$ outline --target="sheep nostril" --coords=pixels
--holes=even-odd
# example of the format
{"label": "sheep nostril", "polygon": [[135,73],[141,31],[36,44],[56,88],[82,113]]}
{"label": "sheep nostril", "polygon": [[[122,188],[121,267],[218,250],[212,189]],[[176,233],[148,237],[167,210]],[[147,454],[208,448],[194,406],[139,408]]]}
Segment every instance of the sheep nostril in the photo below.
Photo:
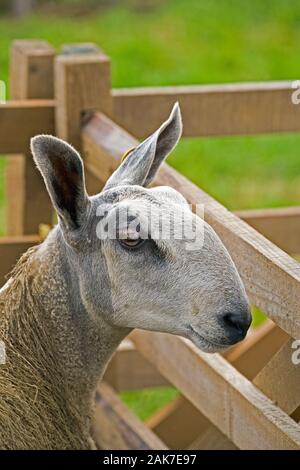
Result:
{"label": "sheep nostril", "polygon": [[241,313],[231,313],[233,312],[226,313],[222,316],[222,320],[223,324],[229,332],[233,337],[237,336],[241,338],[245,337],[250,325],[251,321],[251,316],[249,311]]}

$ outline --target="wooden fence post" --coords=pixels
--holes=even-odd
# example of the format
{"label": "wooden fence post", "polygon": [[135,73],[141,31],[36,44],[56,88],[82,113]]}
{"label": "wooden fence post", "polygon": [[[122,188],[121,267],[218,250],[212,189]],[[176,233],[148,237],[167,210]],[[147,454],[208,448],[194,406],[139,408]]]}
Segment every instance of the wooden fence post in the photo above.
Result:
{"label": "wooden fence post", "polygon": [[[55,66],[55,86],[56,108],[56,132],[58,136],[66,140],[74,146],[78,151],[82,152],[81,137],[81,132],[82,120],[89,115],[89,112],[100,111],[110,116],[112,115],[111,81],[110,64],[110,60],[96,45],[89,43],[73,44],[64,46],[61,54],[56,57]],[[96,193],[101,189],[99,185],[99,181],[86,169],[86,180],[89,193]]]}
{"label": "wooden fence post", "polygon": [[[51,224],[53,210],[43,180],[36,168],[28,147],[28,153],[24,155],[9,155],[6,173],[7,215],[7,235],[36,234],[40,223]],[[11,88],[11,98],[15,100],[30,99],[53,99],[53,70],[54,50],[46,41],[30,40],[18,40],[13,42],[11,50],[10,78]]]}

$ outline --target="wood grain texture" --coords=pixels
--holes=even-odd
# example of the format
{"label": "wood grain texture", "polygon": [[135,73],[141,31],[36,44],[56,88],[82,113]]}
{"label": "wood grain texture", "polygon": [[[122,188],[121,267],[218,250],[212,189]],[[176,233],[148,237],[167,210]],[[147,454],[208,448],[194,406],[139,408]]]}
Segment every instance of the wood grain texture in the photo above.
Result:
{"label": "wood grain texture", "polygon": [[[81,151],[81,130],[82,120],[90,115],[90,113],[96,110],[100,110],[108,115],[112,115],[111,80],[111,72],[110,59],[95,45],[91,43],[81,43],[64,45],[62,53],[57,56],[55,62],[55,93],[57,106],[56,107],[56,134],[73,145],[79,151]],[[89,195],[97,194],[102,188],[97,178],[87,168],[86,175],[86,184]]]}
{"label": "wood grain texture", "polygon": [[[147,424],[160,439],[171,449],[232,449],[236,448],[233,443],[205,418],[184,396],[180,396],[158,410],[152,417],[147,420]],[[249,379],[253,379],[287,340],[288,335],[269,320],[259,327],[241,343],[225,353],[225,357],[241,372]],[[162,376],[153,366],[140,355],[130,340],[126,339],[121,345],[111,361],[103,379],[117,391],[126,390],[136,390],[141,388],[165,385],[169,383]],[[294,387],[290,394],[297,401],[297,394]]]}
{"label": "wood grain texture", "polygon": [[237,450],[238,448],[222,433],[214,426],[209,426],[206,430],[193,441],[188,447],[189,450]]}
{"label": "wood grain texture", "polygon": [[286,208],[278,208],[236,211],[235,214],[246,222],[284,251],[290,254],[300,254],[300,207],[288,207]]}
{"label": "wood grain texture", "polygon": [[146,423],[159,438],[171,449],[184,449],[189,447],[199,435],[205,432],[209,427],[213,427],[208,419],[188,400],[183,396],[179,396],[158,410],[153,416],[148,419]]}
{"label": "wood grain texture", "polygon": [[92,434],[98,447],[103,450],[143,450],[148,449],[163,450],[167,448],[161,440],[134,415],[118,397],[112,388],[103,381],[98,387],[96,394],[95,410],[92,427]]}
{"label": "wood grain texture", "polygon": [[137,390],[150,387],[168,386],[169,382],[158,372],[156,368],[137,351],[130,339],[125,339],[121,344],[111,360],[104,375],[104,380],[118,392],[126,390]]}
{"label": "wood grain texture", "polygon": [[35,40],[16,40],[12,42],[10,53],[10,87],[11,97],[16,100],[33,99],[39,98],[44,99],[53,98],[54,94],[53,71],[53,64],[55,53],[54,49],[47,41]]}
{"label": "wood grain texture", "polygon": [[292,349],[293,339],[288,339],[282,347],[254,379],[255,385],[261,390],[283,410],[290,415],[297,409],[300,404],[300,366],[292,363],[292,353],[295,351]]}
{"label": "wood grain texture", "polygon": [[131,148],[136,146],[138,142],[135,138],[108,118],[102,114],[97,112],[83,128],[82,139],[85,167],[92,173],[104,184],[109,177],[121,162],[121,158],[126,151]]}
{"label": "wood grain texture", "polygon": [[[238,269],[246,287],[250,300],[268,314],[270,318],[274,321],[292,337],[300,337],[300,264],[227,209],[210,196],[172,168],[164,164],[158,174],[154,184],[171,186],[180,191],[191,205],[204,204],[206,221],[215,229],[230,253]],[[86,165],[95,176],[104,182],[111,173],[118,165],[124,152],[130,148],[137,145],[137,140],[106,117],[97,112],[83,130],[83,143]]]}
{"label": "wood grain texture", "polygon": [[81,48],[72,46],[65,46],[62,53],[57,56],[55,60],[55,93],[57,106],[56,107],[56,132],[58,136],[66,140],[79,150],[81,149],[81,119],[84,113],[88,113],[99,109],[107,114],[111,114],[112,104],[110,92],[111,83],[110,72],[110,59],[101,51],[95,46],[90,45],[84,50],[84,43]]}
{"label": "wood grain texture", "polygon": [[[32,116],[25,117],[20,121],[17,128],[14,124],[14,129],[18,129],[17,134],[12,128],[9,132],[15,141],[23,130],[27,130],[29,134],[25,142],[24,154],[18,158],[8,158],[8,164],[6,170],[7,212],[7,230],[9,235],[26,234],[36,233],[40,222],[48,224],[52,223],[52,206],[42,178],[33,161],[29,147],[29,139],[37,133],[54,133],[54,116],[52,112],[51,121],[51,130],[46,125],[37,132],[33,129],[28,128],[31,122]],[[53,83],[53,64],[55,52],[53,47],[45,41],[35,40],[17,40],[12,43],[10,55],[10,75],[11,97],[15,100],[53,99],[54,94]]]}
{"label": "wood grain texture", "polygon": [[253,380],[287,341],[289,337],[287,333],[280,329],[276,324],[269,320],[268,320],[256,328],[252,335],[248,335],[246,339],[235,347],[227,351],[224,356],[231,364],[249,380]]}
{"label": "wood grain texture", "polygon": [[[235,448],[234,444],[225,436],[219,431],[217,427],[210,423],[197,408],[190,403],[184,396],[180,396],[155,413],[148,421],[148,423],[155,433],[171,448],[209,449],[213,450],[220,449],[231,449]],[[236,369],[249,379],[253,379],[268,363],[273,356],[287,340],[288,335],[268,319],[264,324],[257,328],[241,343],[224,352],[223,355]],[[178,429],[175,424],[179,422],[182,423],[182,428]]]}
{"label": "wood grain texture", "polygon": [[189,86],[119,89],[113,90],[114,120],[134,135],[140,138],[144,137],[153,132],[167,116],[175,101],[179,101],[182,110],[184,126],[183,135],[187,137],[216,136],[281,132],[298,132],[300,128],[300,107],[293,104],[291,99],[293,90],[291,81],[271,82],[216,85],[203,85]]}
{"label": "wood grain texture", "polygon": [[33,158],[29,156],[30,144],[30,138],[35,135],[41,133],[45,133],[54,134],[54,102],[51,100],[22,100],[18,101],[14,100],[0,105],[0,154],[27,154],[29,158]]}
{"label": "wood grain texture", "polygon": [[224,359],[217,354],[209,355],[201,352],[187,340],[160,333],[153,333],[135,330],[132,334],[131,338],[138,350],[142,352],[148,360],[152,362],[165,377],[172,383],[225,435],[240,449],[300,449],[300,429],[298,425]]}

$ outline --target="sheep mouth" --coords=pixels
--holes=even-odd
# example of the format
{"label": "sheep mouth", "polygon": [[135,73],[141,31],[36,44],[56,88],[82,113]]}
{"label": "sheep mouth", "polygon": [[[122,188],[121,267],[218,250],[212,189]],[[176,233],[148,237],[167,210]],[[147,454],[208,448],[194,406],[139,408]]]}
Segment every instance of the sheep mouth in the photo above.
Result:
{"label": "sheep mouth", "polygon": [[206,338],[202,335],[190,325],[188,326],[189,334],[189,338],[197,347],[205,352],[209,352],[213,353],[217,352],[221,352],[225,350],[230,346],[232,346],[231,344],[225,343],[220,343]]}

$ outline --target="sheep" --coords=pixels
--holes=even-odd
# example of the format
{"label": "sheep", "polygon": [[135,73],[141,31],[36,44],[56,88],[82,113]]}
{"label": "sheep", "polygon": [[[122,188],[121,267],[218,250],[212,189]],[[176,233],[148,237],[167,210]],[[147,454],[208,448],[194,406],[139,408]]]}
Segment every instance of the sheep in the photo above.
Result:
{"label": "sheep", "polygon": [[[203,351],[210,352],[220,351],[243,339],[250,325],[251,317],[245,290],[233,261],[218,236],[204,220],[193,214],[184,198],[174,189],[166,187],[148,188],[162,162],[178,142],[182,131],[182,126],[179,106],[175,105],[168,119],[149,137],[130,153],[108,180],[101,193],[92,197],[88,196],[85,188],[83,164],[79,154],[69,144],[55,137],[43,135],[33,137],[31,147],[35,162],[43,177],[59,221],[43,243],[28,250],[21,258],[14,269],[8,282],[0,291],[0,339],[6,347],[6,363],[0,366],[0,449],[90,449],[95,447],[90,431],[95,391],[109,361],[120,343],[134,327],[180,335],[190,339]],[[146,221],[151,208],[152,217],[162,215],[162,220],[172,213],[177,226],[189,222],[200,236],[202,242],[189,247],[186,234],[176,239],[173,227],[168,237],[154,236]],[[108,236],[109,223],[116,228],[116,236]]]}

